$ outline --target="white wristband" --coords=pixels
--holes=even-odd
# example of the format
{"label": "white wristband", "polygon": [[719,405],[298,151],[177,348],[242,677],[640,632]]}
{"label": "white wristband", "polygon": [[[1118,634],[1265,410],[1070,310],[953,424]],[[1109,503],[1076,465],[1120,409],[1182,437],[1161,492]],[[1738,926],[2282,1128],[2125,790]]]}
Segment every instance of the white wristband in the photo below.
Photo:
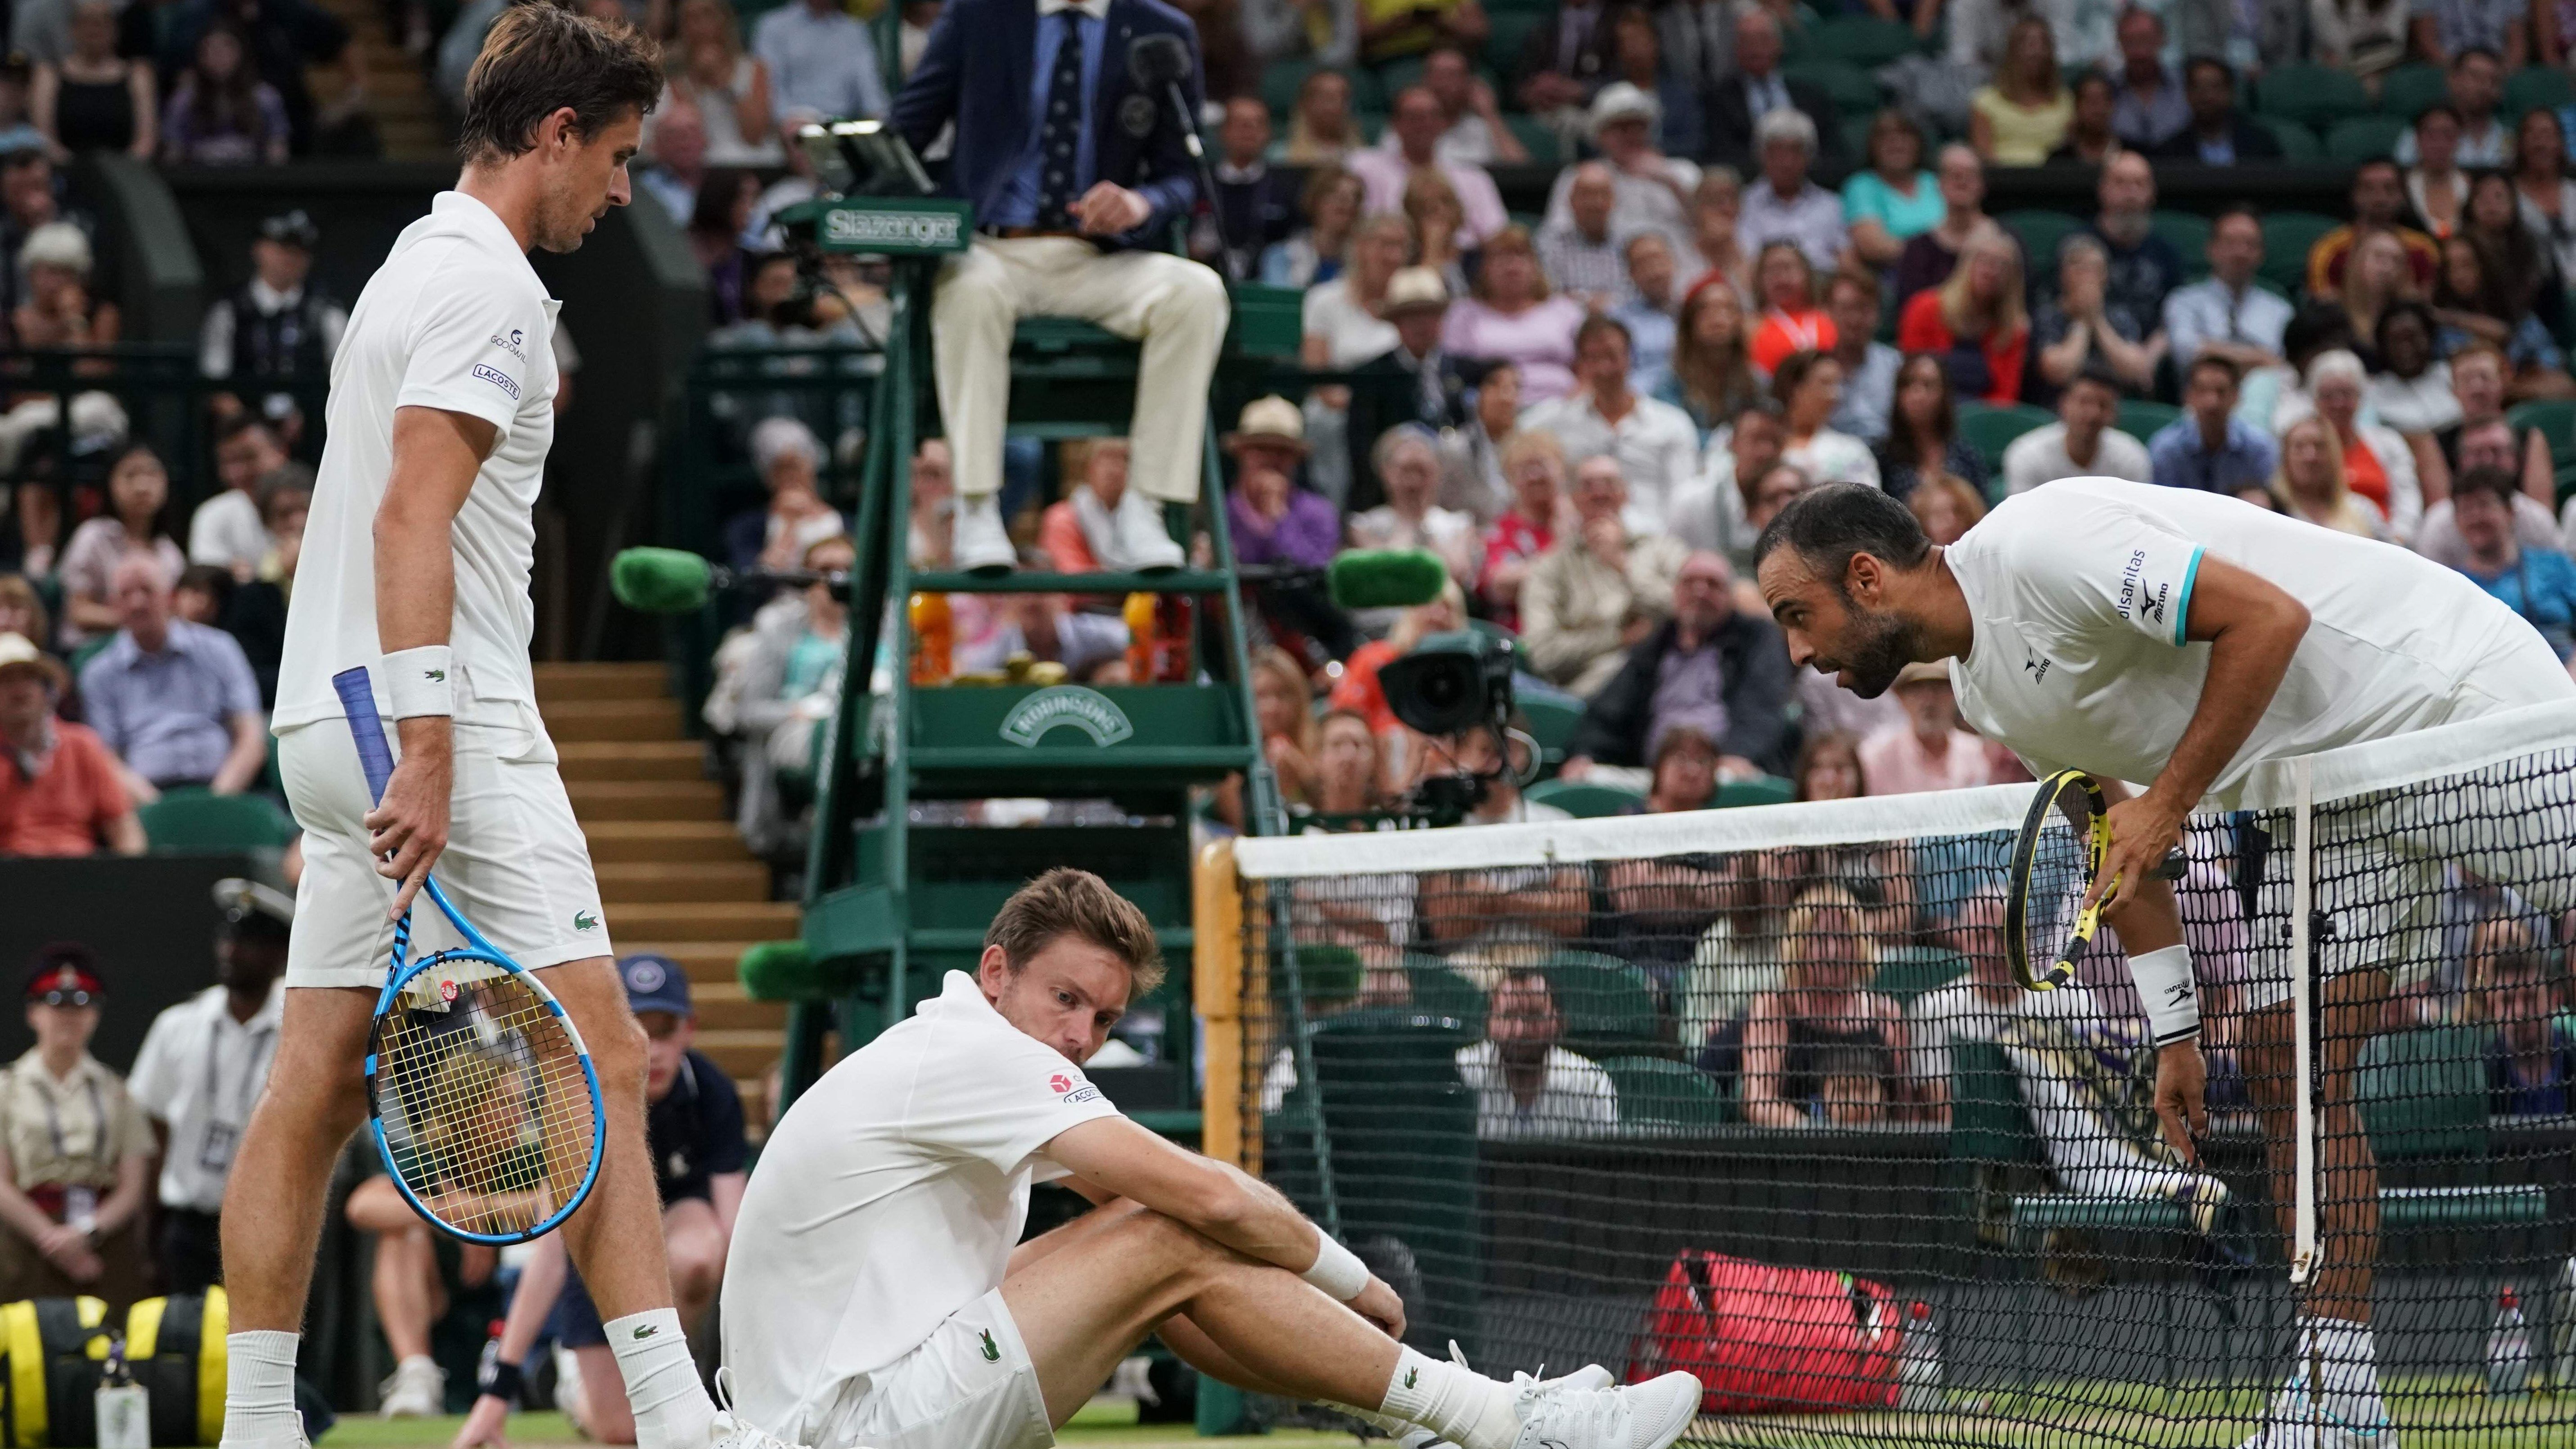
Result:
{"label": "white wristband", "polygon": [[1319,1227],[1316,1262],[1300,1276],[1339,1302],[1349,1302],[1366,1290],[1372,1276],[1362,1262],[1348,1249]]}
{"label": "white wristband", "polygon": [[2162,1046],[2193,1036],[2200,1030],[2200,1013],[2188,947],[2178,945],[2133,956],[2128,963],[2156,1044]]}
{"label": "white wristband", "polygon": [[453,666],[451,646],[432,644],[384,655],[380,665],[391,707],[391,717],[396,720],[425,716],[452,716],[454,712],[451,679]]}

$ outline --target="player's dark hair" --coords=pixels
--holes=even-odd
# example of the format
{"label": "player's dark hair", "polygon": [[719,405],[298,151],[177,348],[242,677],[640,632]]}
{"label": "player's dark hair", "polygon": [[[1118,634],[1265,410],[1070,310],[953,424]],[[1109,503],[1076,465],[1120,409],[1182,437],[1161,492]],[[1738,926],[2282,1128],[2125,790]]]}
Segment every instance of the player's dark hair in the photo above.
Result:
{"label": "player's dark hair", "polygon": [[1067,935],[1116,955],[1130,967],[1132,978],[1131,1002],[1151,992],[1162,982],[1165,970],[1154,929],[1140,908],[1115,892],[1100,876],[1078,869],[1059,867],[1044,872],[1011,896],[988,928],[984,946],[1001,948],[1014,974],[1022,970],[1037,953]]}
{"label": "player's dark hair", "polygon": [[494,23],[467,77],[458,149],[468,165],[496,164],[532,150],[538,125],[557,110],[571,108],[575,133],[587,140],[632,110],[640,114],[652,109],[665,84],[658,44],[621,20],[590,18],[563,0],[517,0]]}
{"label": "player's dark hair", "polygon": [[1834,482],[1808,489],[1783,506],[1761,533],[1754,547],[1755,568],[1777,548],[1792,548],[1813,573],[1842,593],[1851,558],[1863,552],[1896,568],[1911,570],[1927,560],[1931,544],[1920,523],[1905,505],[1875,486]]}
{"label": "player's dark hair", "polygon": [[2453,483],[2452,494],[2455,501],[2467,495],[2483,493],[2491,496],[2510,512],[2520,489],[2514,476],[2505,470],[2491,467],[2478,467],[2465,470]]}

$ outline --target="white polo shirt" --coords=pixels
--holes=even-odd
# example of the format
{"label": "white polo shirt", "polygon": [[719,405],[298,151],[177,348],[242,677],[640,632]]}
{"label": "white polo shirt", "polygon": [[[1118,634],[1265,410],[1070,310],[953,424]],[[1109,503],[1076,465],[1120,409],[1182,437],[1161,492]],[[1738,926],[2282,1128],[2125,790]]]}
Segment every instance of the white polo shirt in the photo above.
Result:
{"label": "white polo shirt", "polygon": [[233,1019],[226,989],[215,985],[160,1013],[151,1025],[126,1084],[130,1097],[147,1115],[164,1124],[170,1134],[159,1177],[159,1201],[163,1207],[209,1213],[219,1212],[235,1151],[269,1073],[276,1047],[285,989],[282,981],[273,986],[264,1005],[246,1022]]}
{"label": "white polo shirt", "polygon": [[1943,555],[1969,603],[1975,632],[1969,655],[1949,661],[1958,706],[1977,732],[2017,750],[2038,774],[2065,767],[2141,784],[2160,774],[2200,700],[2210,648],[2182,637],[2193,586],[2203,555],[2213,555],[2274,583],[2307,606],[2312,620],[2270,705],[2212,787],[2211,802],[2226,809],[2252,765],[2445,723],[2458,685],[2528,625],[2462,575],[2394,546],[2327,530],[2221,495],[2088,476],[2061,480],[2005,501]]}
{"label": "white polo shirt", "polygon": [[798,1099],[768,1139],[748,1185],[732,1239],[722,1290],[723,1353],[741,1415],[792,1443],[810,1442],[847,1380],[889,1365],[931,1335],[943,1320],[999,1286],[1024,1226],[1031,1185],[1065,1175],[1042,1151],[1055,1136],[1078,1124],[1119,1114],[1074,1063],[1013,1026],[987,1003],[972,975],[950,972],[941,995],[840,1063]]}
{"label": "white polo shirt", "polygon": [[[379,662],[372,529],[392,463],[392,427],[397,407],[420,406],[467,414],[493,425],[498,435],[454,524],[454,613],[451,632],[458,718],[515,723],[534,701],[529,645],[533,626],[534,509],[553,432],[552,400],[559,380],[551,339],[557,308],[506,225],[484,203],[452,190],[436,196],[430,214],[406,228],[360,295],[333,361],[327,410],[328,438],[318,473],[284,644],[274,726],[281,730],[343,714],[329,679],[342,669]],[[384,679],[376,679],[379,709],[387,708]]]}

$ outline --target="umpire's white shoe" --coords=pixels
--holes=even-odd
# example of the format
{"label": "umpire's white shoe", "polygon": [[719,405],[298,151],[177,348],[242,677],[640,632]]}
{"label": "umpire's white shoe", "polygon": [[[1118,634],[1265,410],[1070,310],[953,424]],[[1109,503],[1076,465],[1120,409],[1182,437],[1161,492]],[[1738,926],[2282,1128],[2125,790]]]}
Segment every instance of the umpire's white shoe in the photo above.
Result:
{"label": "umpire's white shoe", "polygon": [[2300,1373],[2275,1394],[2267,1408],[2262,1426],[2245,1442],[2241,1449],[2399,1449],[2401,1439],[2395,1426],[2388,1421],[2384,1403],[2374,1396],[2362,1414],[2340,1416],[2311,1397],[2305,1373]]}
{"label": "umpire's white shoe", "polygon": [[444,1412],[445,1371],[432,1359],[425,1356],[414,1356],[402,1360],[391,1375],[381,1382],[379,1416],[385,1419],[438,1416]]}
{"label": "umpire's white shoe", "polygon": [[1150,572],[1178,569],[1187,558],[1179,543],[1173,540],[1164,522],[1162,504],[1131,485],[1123,495],[1113,518],[1117,545],[1135,571]]}
{"label": "umpire's white shoe", "polygon": [[1514,1378],[1521,1429],[1513,1449],[1667,1449],[1692,1423],[1702,1400],[1703,1385],[1689,1372],[1675,1371],[1644,1383],[1602,1388],[1577,1388],[1565,1379],[1549,1384],[1518,1373]]}
{"label": "umpire's white shoe", "polygon": [[963,571],[988,574],[1009,573],[1015,569],[1018,554],[1009,537],[998,504],[998,495],[969,496],[960,494],[956,500],[952,557],[952,566]]}

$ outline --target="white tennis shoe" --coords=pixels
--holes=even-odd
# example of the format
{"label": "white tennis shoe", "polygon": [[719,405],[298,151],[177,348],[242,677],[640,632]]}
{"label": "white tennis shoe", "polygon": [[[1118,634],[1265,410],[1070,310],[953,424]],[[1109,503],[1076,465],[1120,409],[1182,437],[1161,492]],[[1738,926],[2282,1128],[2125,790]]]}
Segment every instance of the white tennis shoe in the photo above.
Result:
{"label": "white tennis shoe", "polygon": [[379,1416],[384,1419],[438,1416],[444,1412],[445,1371],[432,1359],[425,1356],[414,1356],[402,1360],[391,1374],[381,1382]]}
{"label": "white tennis shoe", "polygon": [[2388,1421],[2384,1403],[2375,1397],[2369,1401],[2368,1422],[2356,1423],[2313,1400],[2305,1373],[2299,1373],[2277,1392],[2266,1409],[2263,1423],[2240,1449],[2400,1449],[2400,1437],[2395,1426]]}
{"label": "white tennis shoe", "polygon": [[[1607,1389],[1617,1381],[1609,1370],[1598,1364],[1590,1364],[1570,1374],[1536,1381],[1542,1390],[1563,1387],[1585,1390]],[[1396,1439],[1398,1449],[1457,1449],[1431,1429],[1416,1428]],[[1473,1371],[1458,1343],[1453,1339],[1449,1341],[1450,1359],[1461,1368]]]}
{"label": "white tennis shoe", "polygon": [[742,1420],[731,1409],[719,1409],[709,1436],[711,1449],[803,1449],[803,1446],[791,1445],[771,1434]]}
{"label": "white tennis shoe", "polygon": [[1676,1370],[1644,1383],[1609,1387],[1574,1387],[1576,1375],[1550,1382],[1515,1373],[1513,1383],[1518,1395],[1515,1410],[1523,1424],[1513,1449],[1666,1449],[1692,1424],[1703,1396],[1703,1385],[1690,1373]]}

